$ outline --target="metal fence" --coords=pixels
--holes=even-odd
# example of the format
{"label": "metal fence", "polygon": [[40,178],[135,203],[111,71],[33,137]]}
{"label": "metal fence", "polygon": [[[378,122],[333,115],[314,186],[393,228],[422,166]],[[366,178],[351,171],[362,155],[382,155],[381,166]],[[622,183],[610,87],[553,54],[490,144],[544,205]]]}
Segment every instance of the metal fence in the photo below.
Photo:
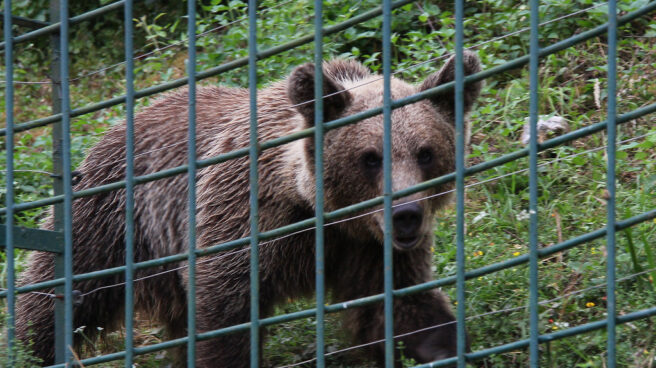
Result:
{"label": "metal fence", "polygon": [[[639,10],[618,18],[615,0],[608,1],[608,23],[547,46],[538,45],[538,0],[530,0],[531,31],[530,54],[469,76],[463,73],[463,0],[455,1],[456,46],[455,55],[457,64],[455,81],[406,98],[392,100],[390,92],[391,61],[391,11],[412,2],[384,0],[381,7],[330,27],[324,27],[322,21],[322,1],[315,1],[315,33],[269,49],[259,50],[256,41],[256,22],[249,21],[249,56],[200,72],[195,71],[195,26],[193,21],[188,23],[188,77],[140,90],[134,88],[132,1],[122,0],[75,17],[69,17],[67,0],[51,0],[51,23],[47,25],[12,16],[11,0],[4,0],[4,39],[6,94],[6,128],[0,131],[6,138],[7,172],[6,207],[0,211],[7,221],[2,227],[2,241],[7,257],[7,289],[0,294],[6,301],[9,316],[7,328],[10,360],[4,364],[12,367],[11,349],[14,332],[15,299],[17,294],[54,288],[56,308],[56,360],[62,368],[74,360],[71,350],[65,347],[73,345],[74,282],[121,273],[125,274],[125,351],[81,360],[85,366],[124,358],[126,367],[131,367],[135,356],[186,344],[189,366],[194,366],[196,342],[238,331],[251,331],[251,367],[259,366],[259,331],[261,327],[307,317],[316,317],[316,366],[325,366],[324,314],[381,302],[385,305],[385,351],[387,368],[394,365],[393,299],[398,297],[456,283],[457,291],[457,356],[428,364],[421,367],[455,364],[460,368],[470,361],[520,348],[529,347],[531,367],[538,367],[539,344],[599,329],[607,330],[607,367],[615,367],[616,325],[656,315],[656,306],[618,316],[615,297],[615,232],[656,217],[655,209],[621,221],[615,216],[615,126],[656,111],[655,103],[622,115],[616,115],[616,71],[617,27],[655,10],[656,2],[649,3]],[[391,228],[392,200],[455,180],[457,196],[457,275],[394,291],[392,284],[392,245],[390,231],[385,232],[385,293],[336,305],[325,305],[323,230],[326,221],[383,204],[387,229]],[[332,121],[323,122],[322,74],[317,72],[315,78],[316,127],[274,140],[258,142],[256,100],[256,61],[314,41],[316,66],[322,63],[322,37],[379,16],[383,18],[383,50],[384,106]],[[607,131],[608,146],[607,187],[607,227],[544,248],[538,248],[537,157],[540,152],[600,131]],[[471,270],[466,270],[464,247],[464,178],[526,156],[530,164],[530,253]],[[538,64],[540,59],[581,42],[606,34],[608,41],[608,120],[538,143],[537,139],[538,101]],[[465,166],[463,85],[527,64],[530,68],[530,119],[531,139],[528,147],[469,167]],[[538,330],[538,260],[589,241],[604,237],[607,245],[607,319],[545,334]],[[391,110],[451,90],[456,90],[456,171],[397,192],[391,189]],[[323,133],[379,114],[384,116],[384,196],[330,212],[323,211]],[[125,15],[126,95],[73,110],[69,98],[69,25],[92,19],[114,9],[123,9]],[[270,231],[260,232],[257,225],[257,158],[261,151],[313,135],[316,143],[316,212],[313,218]],[[530,338],[478,351],[467,352],[465,332],[465,280],[528,263],[530,272]],[[259,318],[258,243],[310,227],[316,227],[316,308],[267,318]],[[251,236],[203,249],[195,248],[195,173],[201,168],[245,156],[250,157],[250,196]],[[250,96],[250,147],[202,160],[195,158],[195,89],[197,81],[248,65]],[[189,164],[142,176],[134,175],[133,113],[135,100],[183,85],[189,85]],[[137,263],[133,262],[134,186],[175,175],[187,175],[189,188],[189,252]],[[249,245],[251,252],[251,322],[197,334],[195,322],[195,258]],[[133,342],[133,285],[135,270],[186,260],[189,265],[188,316],[188,337],[135,348]],[[126,104],[127,144],[126,180],[76,192],[72,189],[70,122],[72,118],[118,104]],[[72,274],[72,203],[75,199],[123,188],[126,192],[126,261],[124,266],[83,274]],[[14,44],[49,34],[57,54],[52,69],[54,112],[49,117],[19,124],[14,123],[13,72]],[[61,150],[54,149],[54,197],[26,203],[14,203],[13,139],[16,133],[52,124],[54,142],[61,142]],[[13,253],[16,248],[48,251],[57,254],[56,276],[52,281],[16,287]],[[19,228],[13,225],[14,215],[22,210],[55,205],[56,229],[52,231]],[[12,22],[34,25],[36,30],[18,36],[12,36]],[[256,19],[257,2],[250,0],[248,18]],[[194,2],[189,1],[187,20],[196,19]]]}

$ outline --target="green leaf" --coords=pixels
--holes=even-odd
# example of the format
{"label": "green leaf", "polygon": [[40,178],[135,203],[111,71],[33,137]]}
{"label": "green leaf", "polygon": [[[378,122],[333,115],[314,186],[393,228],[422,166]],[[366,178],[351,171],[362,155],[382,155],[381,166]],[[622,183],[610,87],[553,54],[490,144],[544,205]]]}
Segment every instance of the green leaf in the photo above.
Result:
{"label": "green leaf", "polygon": [[578,155],[580,156],[574,156],[572,159],[572,163],[573,163],[580,166],[585,165],[587,161],[582,155]]}

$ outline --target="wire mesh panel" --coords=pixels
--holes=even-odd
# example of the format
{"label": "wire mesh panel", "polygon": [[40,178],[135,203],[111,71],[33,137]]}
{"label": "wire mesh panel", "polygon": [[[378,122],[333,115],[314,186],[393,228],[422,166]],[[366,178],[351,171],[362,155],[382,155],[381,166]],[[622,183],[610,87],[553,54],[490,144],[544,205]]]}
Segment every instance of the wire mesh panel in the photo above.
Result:
{"label": "wire mesh panel", "polygon": [[[617,127],[656,111],[656,104],[646,100],[626,114],[617,114],[618,27],[632,23],[656,9],[654,1],[618,16],[618,5],[612,0],[589,9],[606,10],[608,22],[547,45],[540,31],[540,19],[554,4],[533,0],[519,7],[529,18],[530,43],[524,54],[509,61],[497,60],[480,72],[466,47],[467,19],[476,19],[463,0],[456,1],[448,11],[451,26],[432,33],[454,39],[453,57],[413,93],[401,92],[394,68],[396,16],[417,5],[429,20],[431,4],[384,0],[381,6],[355,14],[346,6],[337,12],[352,12],[341,21],[326,20],[336,11],[318,0],[311,4],[313,33],[263,48],[260,28],[267,9],[249,0],[243,21],[249,25],[241,40],[246,51],[219,65],[204,68],[198,60],[197,4],[189,2],[186,10],[185,69],[178,79],[138,89],[134,37],[135,17],[133,0],[120,1],[71,17],[67,0],[51,0],[50,24],[14,16],[11,0],[4,6],[5,104],[5,143],[6,207],[1,211],[5,252],[6,287],[0,294],[6,301],[6,366],[18,366],[18,351],[28,342],[26,304],[52,311],[29,328],[46,326],[49,332],[37,334],[37,348],[52,366],[91,365],[123,360],[126,367],[133,367],[138,356],[175,348],[181,351],[188,367],[222,365],[210,341],[230,341],[250,347],[248,357],[235,354],[234,366],[266,366],[262,342],[265,328],[303,319],[313,319],[313,334],[302,342],[315,345],[310,359],[286,364],[330,366],[330,355],[372,345],[381,365],[432,367],[454,365],[459,367],[508,352],[528,350],[525,363],[534,368],[551,360],[551,342],[605,329],[603,358],[608,368],[618,365],[619,325],[655,316],[656,307],[617,311],[618,233],[625,231],[636,276],[655,272],[638,266],[631,229],[656,218],[656,203],[646,203],[646,211],[621,217],[616,213],[618,144]],[[541,161],[549,150],[587,139],[595,133],[605,133],[604,228],[587,227],[578,235],[547,244],[540,240],[545,187]],[[606,45],[606,119],[554,137],[541,137],[543,101],[541,67],[551,56],[599,37]],[[476,265],[468,254],[473,241],[467,216],[466,189],[504,178],[506,174],[473,183],[467,179],[528,157],[528,167],[508,174],[513,178],[527,171],[527,251]],[[482,161],[468,156],[469,131],[466,115],[481,81],[528,66],[527,145]],[[71,102],[71,27],[117,9],[123,12],[125,94],[75,109]],[[448,244],[449,270],[426,282],[405,282],[405,273],[414,271],[397,239],[395,229],[418,215],[403,206],[445,196],[454,191],[453,235]],[[15,45],[49,35],[52,41],[52,115],[15,123],[15,101]],[[333,174],[326,152],[335,141],[333,133],[376,121],[375,149],[364,153],[366,167],[380,168],[361,181],[377,179],[375,196],[339,201],[364,187],[332,189],[344,176]],[[543,296],[542,268],[546,261],[604,237],[605,276],[599,285],[549,299]],[[449,125],[444,141],[453,150],[441,155],[417,146],[419,165],[454,158],[445,171],[402,186],[399,177],[405,175],[399,144],[412,145],[413,134],[399,134],[400,121],[418,120],[412,106],[423,106]],[[16,202],[15,141],[22,135],[52,125],[52,194],[41,198]],[[114,106],[123,106],[121,127],[106,134],[117,143],[114,154],[92,147],[90,155],[108,155],[107,176],[73,171],[72,120]],[[379,247],[361,260],[381,259],[370,279],[351,280],[353,289],[369,282],[376,283],[366,295],[339,291],[332,259],[363,253],[355,237],[339,225],[379,213],[380,234],[372,237]],[[525,305],[471,315],[468,305],[483,302],[471,285],[478,279],[525,266]],[[380,68],[380,77],[348,64],[325,64],[326,55],[334,53],[328,37],[374,21],[381,34],[365,64]],[[579,325],[544,328],[545,306],[577,293],[605,287],[605,319],[581,318]],[[85,337],[79,320],[97,322],[119,310],[125,330],[121,351],[78,356],[76,349]],[[272,93],[262,89],[260,68],[273,56],[301,49],[312,56],[286,80],[270,86],[287,104],[281,108],[271,108]],[[360,345],[336,350],[329,345],[330,314],[358,310],[379,314],[363,329]],[[468,337],[473,318],[520,310],[526,313],[529,319],[512,341],[486,341],[480,330]],[[137,309],[141,303],[162,314],[177,332],[157,343],[139,343]],[[283,301],[269,283],[275,278],[304,285],[299,294],[312,294],[315,299],[292,313],[272,309]],[[266,217],[272,206],[297,211],[274,201],[291,201],[278,192],[296,191],[300,179],[312,185],[303,189],[307,208],[279,224]],[[198,81],[225,74],[247,67],[246,90],[197,86]],[[43,251],[28,262],[44,264],[49,274],[30,280],[31,265],[19,284],[15,248]],[[15,226],[21,212],[54,205],[54,210],[40,230]],[[211,305],[207,283],[237,295],[241,284],[249,295],[233,299],[239,306]],[[350,106],[356,89],[377,86],[376,105],[358,109]],[[134,113],[137,100],[183,86],[146,113]],[[238,323],[207,323],[206,314],[230,314],[228,308],[245,308]],[[209,184],[225,184],[226,177],[234,188],[241,182],[243,189],[216,194],[218,205],[206,201]],[[233,102],[220,113],[207,112],[203,106],[214,93]],[[429,326],[408,330],[426,309],[445,312]],[[92,317],[80,312],[84,303],[114,303],[109,312]],[[455,284],[453,317],[435,289]],[[205,235],[212,226],[231,228],[238,237],[219,241]],[[108,247],[75,244],[86,222],[100,235],[84,238]],[[311,269],[312,280],[295,280],[308,270],[292,269],[281,275],[276,266],[286,263]],[[295,186],[261,187],[271,178],[288,175]],[[274,171],[305,154],[301,172]],[[280,244],[296,244],[312,244],[300,254],[286,254]],[[265,125],[268,120],[289,119],[289,135],[273,131],[282,125]],[[143,285],[158,278],[180,284],[181,295],[163,281],[145,292]],[[229,282],[210,272],[208,264],[229,268]],[[92,211],[75,210],[74,201],[96,201]],[[435,263],[440,254],[430,247],[421,260]],[[101,239],[114,229],[122,236],[115,244]],[[644,253],[653,267],[647,234],[642,235]],[[154,130],[144,122],[167,124],[173,132]],[[165,219],[176,226],[173,231],[150,224]],[[27,24],[37,29],[17,34],[13,24]],[[232,217],[211,210],[225,201]],[[148,154],[157,151],[166,163],[149,161]],[[600,109],[601,87],[595,83],[595,101]],[[184,298],[182,311],[166,307]],[[172,295],[153,302],[142,295]],[[211,11],[235,11],[218,3]],[[158,252],[142,244],[162,242]],[[334,255],[336,249],[355,249],[354,253]],[[224,170],[235,167],[243,170],[224,177]],[[185,137],[180,142],[166,141],[167,135]],[[309,254],[311,260],[294,263],[294,258]],[[366,137],[356,136],[352,144],[362,143]],[[366,77],[349,80],[348,72]],[[80,174],[87,184],[76,188]],[[107,260],[90,268],[83,264]],[[271,254],[281,259],[271,265]],[[351,38],[371,36],[348,33]],[[348,276],[350,268],[337,269]],[[211,147],[224,144],[222,152]],[[300,89],[312,87],[305,96]],[[217,141],[206,139],[209,131]],[[178,152],[185,157],[166,156]],[[405,340],[418,346],[404,346]]]}

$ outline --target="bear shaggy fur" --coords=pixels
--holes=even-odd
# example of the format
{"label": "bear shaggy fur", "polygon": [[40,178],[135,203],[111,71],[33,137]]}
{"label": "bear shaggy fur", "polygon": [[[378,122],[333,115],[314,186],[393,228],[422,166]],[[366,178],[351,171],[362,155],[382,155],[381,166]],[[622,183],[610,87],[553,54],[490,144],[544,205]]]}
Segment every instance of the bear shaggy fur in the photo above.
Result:
{"label": "bear shaggy fur", "polygon": [[[453,171],[455,158],[454,93],[450,91],[392,111],[392,163],[394,192]],[[383,194],[382,154],[383,116],[379,115],[325,133],[324,152],[325,209],[330,212]],[[383,289],[383,211],[325,227],[325,279],[334,303],[381,293]],[[262,151],[259,157],[259,230],[265,231],[314,217],[315,196],[314,139],[307,138]],[[197,172],[197,245],[200,249],[249,236],[249,157],[243,157],[203,168]],[[135,186],[134,251],[136,262],[185,252],[187,248],[187,176],[180,175]],[[204,332],[249,321],[249,247],[198,258],[196,277],[197,331]],[[76,199],[73,206],[74,274],[125,265],[125,193],[123,189]],[[394,288],[402,288],[431,280],[431,269],[434,217],[436,210],[448,203],[448,195],[418,200],[451,188],[453,184],[444,184],[397,200],[393,212]],[[159,99],[135,116],[135,175],[143,175],[186,164],[187,150],[188,92],[183,88]],[[315,283],[315,231],[305,231],[260,245],[259,259],[260,307],[262,317],[272,315],[274,306],[293,298],[313,295]],[[197,153],[200,160],[249,146],[249,93],[247,89],[219,87],[200,87],[197,91]],[[268,141],[314,126],[314,64],[297,67],[288,78],[258,91],[259,141]],[[334,60],[323,64],[324,122],[383,106],[383,80],[355,61]],[[183,262],[135,271],[138,278],[169,270],[175,271],[135,282],[135,308],[165,325],[172,338],[186,335],[186,293],[187,271]],[[91,151],[78,169],[82,174],[75,191],[124,180],[126,127],[122,124],[112,128]],[[36,293],[20,294],[17,307],[17,337],[34,341],[35,354],[47,363],[53,363],[53,299]],[[454,320],[446,299],[438,290],[432,290],[394,300],[394,333],[403,334]],[[74,309],[74,326],[87,326],[86,335],[91,338],[100,326],[106,331],[119,328],[123,320],[124,287],[108,287],[89,294]],[[248,331],[197,343],[197,367],[246,367],[250,347]],[[421,363],[456,355],[455,323],[403,336],[404,355]],[[356,343],[368,343],[384,337],[383,304],[379,303],[345,311],[344,325]],[[416,87],[393,77],[391,81],[392,99],[400,99],[454,80],[454,58]],[[22,277],[23,285],[53,278],[53,254],[34,252]],[[122,273],[75,283],[73,288],[84,293],[124,281]],[[467,83],[464,93],[464,111],[468,111],[480,90],[480,83]],[[477,56],[465,51],[465,74],[481,70]],[[368,348],[375,359],[382,361],[383,343]],[[52,216],[43,227],[53,229]]]}

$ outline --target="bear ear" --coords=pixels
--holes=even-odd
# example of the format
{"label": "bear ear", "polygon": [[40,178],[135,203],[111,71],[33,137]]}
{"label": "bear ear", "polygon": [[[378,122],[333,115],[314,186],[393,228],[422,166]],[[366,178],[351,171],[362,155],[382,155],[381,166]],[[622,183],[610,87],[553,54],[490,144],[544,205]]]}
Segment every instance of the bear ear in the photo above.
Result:
{"label": "bear ear", "polygon": [[[440,70],[426,78],[419,88],[421,92],[455,80],[455,56],[450,58]],[[429,99],[440,111],[448,115],[451,122],[455,122],[455,90],[451,90],[434,96]],[[482,86],[482,82],[466,83],[464,89],[464,114],[468,113],[479,94]],[[475,74],[481,70],[480,62],[476,54],[465,49],[463,53],[464,75]]]}
{"label": "bear ear", "polygon": [[[287,93],[289,98],[296,109],[305,119],[309,126],[313,126],[315,117],[315,106],[314,101],[315,93],[314,88],[315,66],[314,64],[309,63],[296,68],[291,74],[288,80]],[[324,71],[323,76],[323,88],[324,104],[323,102],[324,115],[323,120],[326,121],[334,120],[351,104],[352,96],[350,92],[344,91],[344,87],[336,80],[330,77]]]}

